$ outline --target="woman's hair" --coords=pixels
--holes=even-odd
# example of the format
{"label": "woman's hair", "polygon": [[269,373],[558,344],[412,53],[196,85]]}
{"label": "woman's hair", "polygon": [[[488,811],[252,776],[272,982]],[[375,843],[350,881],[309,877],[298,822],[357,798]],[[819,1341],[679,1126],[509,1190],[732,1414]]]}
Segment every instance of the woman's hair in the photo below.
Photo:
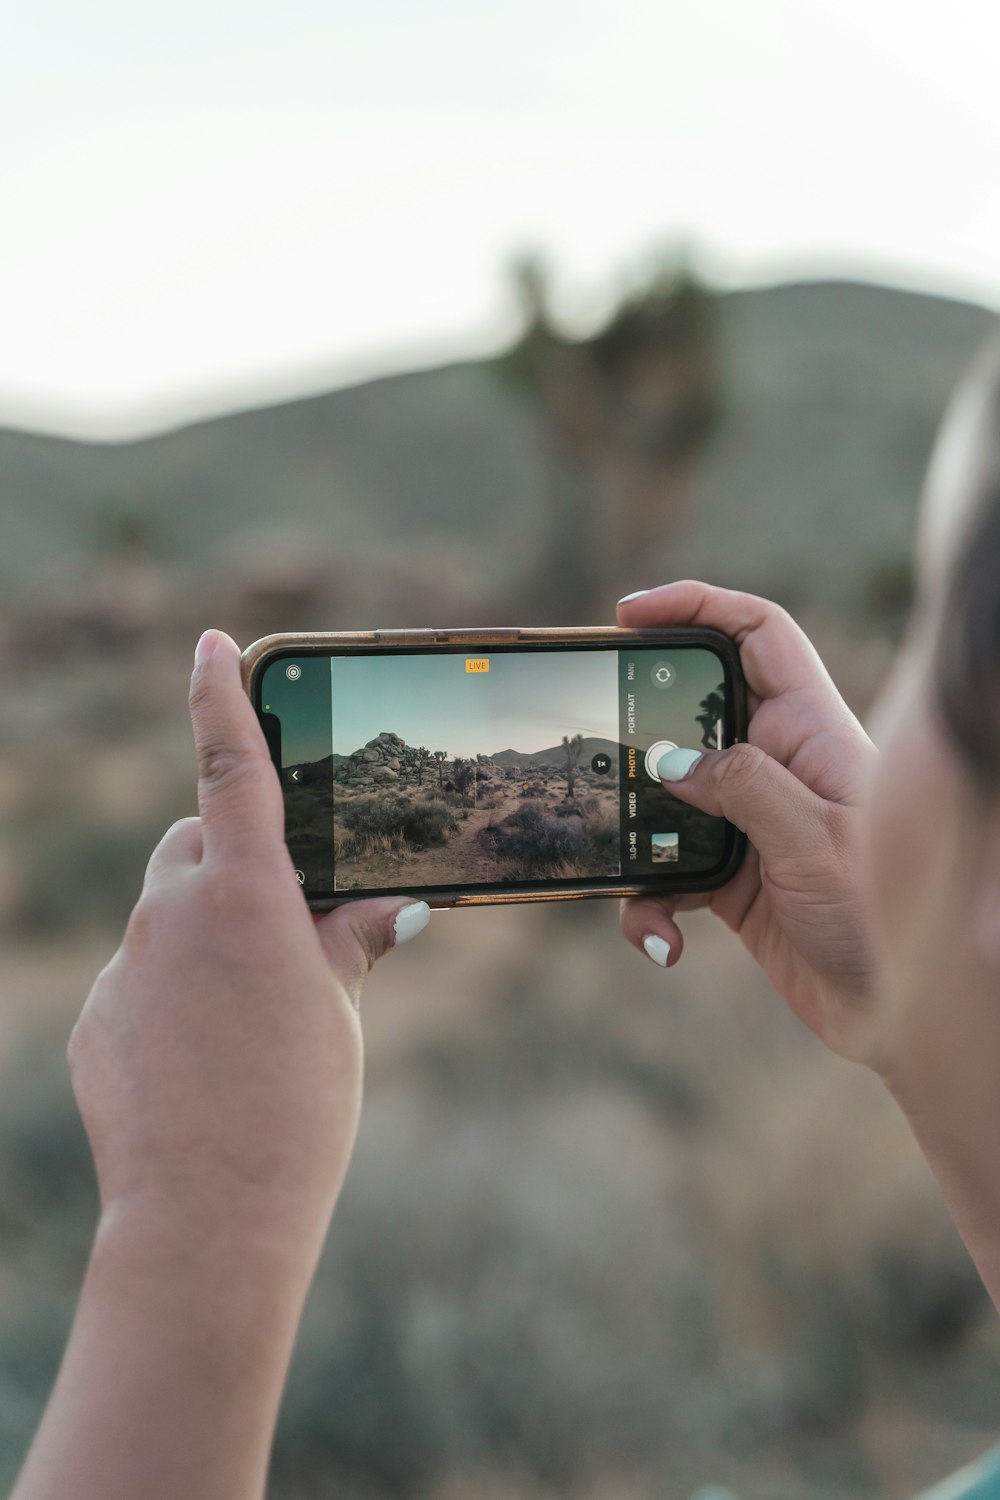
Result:
{"label": "woman's hair", "polygon": [[944,721],[958,751],[977,779],[994,789],[1000,786],[1000,336],[995,336],[977,364],[977,377],[986,382],[986,402],[979,435],[977,494],[970,523],[949,574],[935,670],[937,696]]}

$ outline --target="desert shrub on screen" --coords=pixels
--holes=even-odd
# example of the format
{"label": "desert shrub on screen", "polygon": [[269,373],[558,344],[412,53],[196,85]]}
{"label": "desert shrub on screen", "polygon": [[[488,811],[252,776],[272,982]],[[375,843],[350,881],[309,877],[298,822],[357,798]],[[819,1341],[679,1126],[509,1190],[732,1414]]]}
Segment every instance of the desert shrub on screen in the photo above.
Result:
{"label": "desert shrub on screen", "polygon": [[345,803],[341,815],[345,828],[351,829],[352,834],[397,834],[400,830],[400,810],[403,804],[397,796],[358,796],[354,801]]}
{"label": "desert shrub on screen", "polygon": [[345,805],[341,814],[342,821],[350,835],[341,848],[345,857],[364,857],[375,853],[406,852],[407,847],[425,847],[444,844],[456,825],[452,812],[441,799],[415,801],[391,795],[361,797]]}
{"label": "desert shrub on screen", "polygon": [[603,810],[588,816],[585,825],[588,843],[598,861],[613,860],[619,856],[621,835],[619,821],[616,811],[605,807]]}
{"label": "desert shrub on screen", "polygon": [[395,833],[400,831],[400,804],[398,799],[384,796],[366,796],[346,804],[341,814],[344,825],[353,833],[370,835]]}
{"label": "desert shrub on screen", "polygon": [[547,810],[537,801],[527,801],[499,823],[490,825],[486,831],[493,850],[500,859],[507,862],[509,876],[519,878],[567,878],[590,875],[613,866],[618,857],[619,841],[618,821],[611,810],[601,811],[595,798],[584,803]]}
{"label": "desert shrub on screen", "polygon": [[525,804],[489,830],[498,855],[517,867],[518,872],[530,878],[544,876],[583,864],[587,857],[587,841],[585,829],[578,820],[563,820],[548,815],[536,801]]}
{"label": "desert shrub on screen", "polygon": [[404,853],[405,842],[401,827],[399,800],[389,797],[367,796],[345,804],[340,817],[350,836],[343,842],[342,853],[345,858],[362,858],[375,854]]}
{"label": "desert shrub on screen", "polygon": [[445,803],[439,799],[402,807],[401,829],[404,836],[410,843],[426,847],[445,844],[457,821]]}

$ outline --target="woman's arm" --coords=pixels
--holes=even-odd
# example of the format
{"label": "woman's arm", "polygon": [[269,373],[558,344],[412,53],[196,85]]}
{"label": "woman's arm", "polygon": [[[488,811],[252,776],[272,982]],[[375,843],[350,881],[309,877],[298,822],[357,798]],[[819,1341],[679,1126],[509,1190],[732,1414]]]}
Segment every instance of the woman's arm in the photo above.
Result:
{"label": "woman's arm", "polygon": [[243,1500],[263,1494],[274,1423],[297,1324],[353,1147],[361,1099],[362,1049],[357,999],[372,962],[427,922],[427,906],[394,898],[351,904],[315,922],[302,897],[283,838],[283,802],[261,731],[240,683],[238,647],[212,631],[199,643],[190,704],[199,762],[199,816],[173,825],[156,850],[120,949],[96,981],[70,1042],[72,1080],[97,1166],[102,1213],[75,1321],[56,1387],[14,1493],[15,1500],[177,1500]]}
{"label": "woman's arm", "polygon": [[256,1497],[264,1494],[270,1447],[286,1371],[309,1278],[299,1257],[240,1237],[237,1226],[219,1231],[211,1239],[172,1221],[156,1226],[144,1209],[135,1215],[109,1213],[102,1217],[61,1371],[15,1492],[16,1500],[113,1497],[174,1500],[178,1497]]}

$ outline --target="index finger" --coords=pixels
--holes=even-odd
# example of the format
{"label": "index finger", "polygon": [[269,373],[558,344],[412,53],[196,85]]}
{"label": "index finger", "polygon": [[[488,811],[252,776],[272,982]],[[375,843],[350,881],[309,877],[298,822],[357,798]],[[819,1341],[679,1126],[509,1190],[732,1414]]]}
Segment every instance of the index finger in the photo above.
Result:
{"label": "index finger", "polygon": [[280,787],[260,724],[241,683],[239,647],[224,632],[207,631],[198,643],[189,700],[198,764],[198,799],[206,851],[259,857],[284,847],[284,806]]}
{"label": "index finger", "polygon": [[618,604],[618,623],[631,628],[702,625],[721,630],[738,644],[748,687],[758,699],[765,700],[805,688],[832,693],[839,701],[839,695],[812,643],[786,610],[773,602],[751,594],[715,587],[693,579],[661,585]]}

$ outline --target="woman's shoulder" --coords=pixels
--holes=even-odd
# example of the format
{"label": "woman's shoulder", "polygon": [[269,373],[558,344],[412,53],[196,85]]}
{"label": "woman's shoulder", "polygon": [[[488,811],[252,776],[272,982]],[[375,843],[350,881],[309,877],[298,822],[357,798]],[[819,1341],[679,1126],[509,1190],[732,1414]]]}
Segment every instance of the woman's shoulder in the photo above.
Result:
{"label": "woman's shoulder", "polygon": [[[992,1449],[980,1459],[962,1469],[930,1490],[922,1492],[915,1500],[1000,1500],[1000,1446]],[[709,1486],[700,1489],[691,1496],[691,1500],[739,1500],[727,1487]]]}
{"label": "woman's shoulder", "polygon": [[978,1460],[920,1496],[917,1500],[1000,1500],[1000,1447],[995,1447]]}

